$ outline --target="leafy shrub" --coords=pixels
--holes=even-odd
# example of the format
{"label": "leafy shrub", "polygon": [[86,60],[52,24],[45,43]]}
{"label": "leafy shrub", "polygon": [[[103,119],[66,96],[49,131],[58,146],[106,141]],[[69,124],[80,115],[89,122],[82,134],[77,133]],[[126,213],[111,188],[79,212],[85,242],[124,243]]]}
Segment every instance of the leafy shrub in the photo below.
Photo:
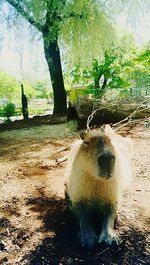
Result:
{"label": "leafy shrub", "polygon": [[3,111],[4,117],[8,118],[6,119],[9,120],[10,120],[10,117],[13,116],[14,116],[15,112],[15,104],[14,104],[11,102],[8,103],[4,106]]}
{"label": "leafy shrub", "polygon": [[77,122],[75,121],[69,121],[67,124],[67,126],[71,132],[73,132],[77,131]]}
{"label": "leafy shrub", "polygon": [[3,117],[4,116],[4,112],[3,107],[0,107],[0,117]]}

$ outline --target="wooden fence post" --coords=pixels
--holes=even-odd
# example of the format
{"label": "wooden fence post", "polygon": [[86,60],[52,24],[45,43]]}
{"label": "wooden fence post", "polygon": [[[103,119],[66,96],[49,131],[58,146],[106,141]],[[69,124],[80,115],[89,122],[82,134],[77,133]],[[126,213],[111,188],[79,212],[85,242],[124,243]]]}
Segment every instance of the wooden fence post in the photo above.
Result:
{"label": "wooden fence post", "polygon": [[22,83],[21,85],[21,92],[22,106],[22,111],[23,117],[25,120],[28,119],[28,105],[27,98],[24,93],[24,88]]}

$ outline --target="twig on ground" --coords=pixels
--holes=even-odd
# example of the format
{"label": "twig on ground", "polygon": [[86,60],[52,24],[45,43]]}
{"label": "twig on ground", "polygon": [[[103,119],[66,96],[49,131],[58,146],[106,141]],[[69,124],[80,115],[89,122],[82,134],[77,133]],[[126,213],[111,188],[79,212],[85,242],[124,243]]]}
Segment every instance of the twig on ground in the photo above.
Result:
{"label": "twig on ground", "polygon": [[55,164],[58,165],[68,160],[68,156],[66,156],[55,160]]}
{"label": "twig on ground", "polygon": [[57,155],[57,154],[62,152],[65,151],[70,150],[70,146],[66,146],[68,147],[62,148],[60,149],[50,155],[50,157]]}
{"label": "twig on ground", "polygon": [[96,255],[99,256],[105,252],[110,248],[108,247],[102,251],[101,252]]}
{"label": "twig on ground", "polygon": [[49,164],[45,164],[40,166],[40,168],[49,170],[56,167],[62,163],[68,160],[68,156],[64,156],[64,157],[56,159],[57,160],[52,160],[54,161]]}
{"label": "twig on ground", "polygon": [[[68,158],[69,157],[65,156],[64,157],[53,160],[54,162],[50,164],[46,165],[48,164],[44,165],[40,166],[43,168],[49,169],[48,170],[55,167],[68,160]],[[55,157],[58,153],[60,153],[64,151],[70,150],[71,146],[66,146],[68,147],[62,148],[60,149],[50,155],[50,157],[54,157],[53,156]]]}

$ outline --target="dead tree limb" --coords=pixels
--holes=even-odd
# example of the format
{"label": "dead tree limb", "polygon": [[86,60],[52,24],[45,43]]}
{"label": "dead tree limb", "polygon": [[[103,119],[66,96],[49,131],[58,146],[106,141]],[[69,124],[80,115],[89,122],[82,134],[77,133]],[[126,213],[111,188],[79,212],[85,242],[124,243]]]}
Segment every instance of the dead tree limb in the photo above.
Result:
{"label": "dead tree limb", "polygon": [[[113,128],[116,127],[114,130],[115,131],[116,131],[130,123],[133,117],[135,117],[136,114],[144,111],[145,110],[149,109],[150,107],[150,106],[148,103],[145,107],[141,108],[145,103],[149,101],[149,99],[145,99],[147,100],[142,101],[133,112],[128,115],[127,117],[120,121],[114,124],[113,123]],[[93,109],[91,114],[89,115],[87,119],[86,128],[87,128],[86,131],[90,131],[90,122],[91,122],[93,118],[95,113],[100,110],[99,108],[94,110],[94,106],[93,104]],[[122,125],[118,127],[117,127],[117,126],[120,125],[121,123]]]}
{"label": "dead tree limb", "polygon": [[124,119],[114,124],[113,123],[113,127],[118,126],[120,124],[130,120],[137,114],[135,113],[138,113],[150,108],[149,104],[148,106],[147,104],[144,108],[140,109],[142,105],[148,101],[148,99],[145,100],[139,104],[135,110]]}
{"label": "dead tree limb", "polygon": [[137,108],[124,119],[114,124],[113,123],[113,128],[121,124],[123,124],[115,129],[113,130],[116,131],[127,125],[131,122],[133,117],[138,113],[150,108],[150,105],[147,105],[143,108],[141,108],[143,104],[147,102],[149,99],[147,99],[145,100],[138,105]]}
{"label": "dead tree limb", "polygon": [[86,126],[87,127],[86,131],[90,131],[90,123],[92,120],[94,116],[94,114],[100,109],[95,109],[94,111],[94,105],[93,103],[93,108],[92,113],[88,116]]}

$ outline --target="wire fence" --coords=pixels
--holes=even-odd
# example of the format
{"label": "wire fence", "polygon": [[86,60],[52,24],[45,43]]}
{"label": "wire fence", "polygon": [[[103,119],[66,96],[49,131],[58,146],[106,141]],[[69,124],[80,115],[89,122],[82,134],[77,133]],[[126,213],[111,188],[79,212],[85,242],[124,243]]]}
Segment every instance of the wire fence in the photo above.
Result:
{"label": "wire fence", "polygon": [[130,89],[129,87],[130,96],[134,96],[138,97],[145,96],[150,96],[150,87],[141,88],[137,87],[131,87]]}

